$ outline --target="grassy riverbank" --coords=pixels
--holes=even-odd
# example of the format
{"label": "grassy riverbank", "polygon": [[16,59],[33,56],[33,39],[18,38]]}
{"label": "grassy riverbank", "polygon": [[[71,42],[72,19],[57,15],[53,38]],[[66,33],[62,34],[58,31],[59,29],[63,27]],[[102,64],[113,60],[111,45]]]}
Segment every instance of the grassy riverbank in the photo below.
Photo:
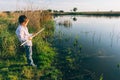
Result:
{"label": "grassy riverbank", "polygon": [[[85,57],[81,55],[82,44],[78,44],[78,39],[77,35],[75,39],[73,42],[71,47],[67,48],[64,47],[64,44],[61,43],[62,40],[66,43],[68,42],[69,44],[69,35],[68,37],[67,35],[65,39],[66,40],[62,39],[62,36],[65,36],[65,35],[60,32],[57,33],[60,33],[56,36],[54,36],[55,28],[55,24],[50,13],[45,11],[41,12],[37,11],[38,12],[33,12],[29,11],[31,12],[26,12],[6,13],[0,13],[0,80],[89,80],[99,80],[99,77],[99,75],[101,79],[100,80],[103,80],[103,76],[102,76],[82,67],[81,63],[83,58]],[[32,32],[36,32],[44,27],[45,27],[45,31],[44,31],[36,37],[33,40],[33,58],[35,62],[38,66],[37,68],[34,68],[26,65],[27,63],[25,55],[25,51],[24,48],[19,46],[20,44],[15,34],[15,31],[18,25],[18,24],[17,20],[20,14],[25,14],[30,20],[28,27],[29,30],[32,34]],[[55,44],[58,43],[58,46]]]}
{"label": "grassy riverbank", "polygon": [[[60,71],[55,67],[55,57],[57,54],[55,49],[51,47],[51,44],[47,42],[46,37],[47,37],[53,34],[54,30],[54,23],[52,20],[51,15],[48,14],[50,13],[44,12],[24,12],[20,13],[0,13],[0,80],[56,80],[59,78],[60,80],[60,75],[61,75]],[[25,51],[24,48],[19,46],[20,44],[15,34],[15,30],[16,30],[18,24],[17,21],[18,16],[22,14],[25,14],[30,19],[29,26],[29,31],[32,32],[36,32],[42,28],[45,27],[45,31],[44,31],[36,37],[33,40],[33,56],[34,62],[39,66],[36,68],[34,68],[26,65],[27,63],[25,55]]]}

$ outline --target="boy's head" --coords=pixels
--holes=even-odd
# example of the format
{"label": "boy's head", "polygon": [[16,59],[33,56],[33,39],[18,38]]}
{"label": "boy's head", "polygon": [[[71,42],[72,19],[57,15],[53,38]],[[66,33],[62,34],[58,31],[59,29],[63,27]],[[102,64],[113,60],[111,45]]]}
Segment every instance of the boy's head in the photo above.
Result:
{"label": "boy's head", "polygon": [[20,24],[21,24],[27,21],[27,17],[25,15],[21,15],[21,17],[20,15],[18,20]]}

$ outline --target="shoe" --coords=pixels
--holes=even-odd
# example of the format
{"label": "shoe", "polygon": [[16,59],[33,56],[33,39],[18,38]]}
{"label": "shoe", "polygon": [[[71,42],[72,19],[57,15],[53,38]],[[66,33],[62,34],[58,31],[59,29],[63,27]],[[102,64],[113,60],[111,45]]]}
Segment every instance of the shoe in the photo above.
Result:
{"label": "shoe", "polygon": [[34,64],[30,64],[30,66],[36,67],[38,66]]}

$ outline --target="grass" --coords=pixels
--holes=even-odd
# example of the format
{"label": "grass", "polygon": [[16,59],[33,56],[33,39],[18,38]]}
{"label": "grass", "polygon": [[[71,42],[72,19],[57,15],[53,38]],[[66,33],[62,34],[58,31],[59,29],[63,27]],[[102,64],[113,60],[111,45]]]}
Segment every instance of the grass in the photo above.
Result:
{"label": "grass", "polygon": [[[8,13],[2,13],[0,21],[0,60],[0,79],[3,80],[40,80],[40,79],[45,80],[54,80],[58,79],[61,74],[59,70],[54,66],[55,55],[57,54],[54,48],[51,47],[51,44],[46,41],[47,37],[47,36],[52,35],[54,28],[54,23],[51,18],[49,14],[50,13],[42,12],[24,12],[22,13],[12,13],[8,15],[6,14]],[[18,25],[17,20],[18,16],[22,14],[24,14],[30,18],[29,27],[30,32],[36,32],[40,29],[44,27],[45,27],[46,30],[33,39],[33,56],[34,62],[39,66],[36,68],[34,68],[26,65],[27,63],[25,55],[25,51],[24,48],[19,46],[20,44],[20,43],[17,38],[15,34],[15,31]],[[4,15],[6,16],[4,19]],[[34,22],[36,23],[31,23]],[[32,18],[31,16],[32,14]]]}
{"label": "grass", "polygon": [[[81,46],[78,41],[78,37],[77,35],[73,41],[72,39],[73,43],[70,46],[66,48],[64,44],[64,43],[69,44],[71,40],[70,36],[66,36],[66,38],[64,39],[62,38],[66,35],[60,31],[59,30],[58,35],[54,36],[54,29],[55,31],[54,22],[50,14],[45,11],[46,12],[33,12],[29,11],[31,12],[12,13],[11,13],[4,18],[4,15],[0,20],[0,79],[3,80],[81,80],[99,80],[98,78],[101,80],[103,80],[103,75],[101,75],[101,76],[96,78],[96,74],[91,72],[90,70],[84,69],[80,66],[82,66],[81,64],[83,57],[81,57],[81,53],[82,45]],[[20,44],[15,34],[15,31],[18,25],[17,20],[18,16],[22,14],[24,14],[29,17],[30,21],[28,27],[29,25],[29,31],[32,32],[36,32],[40,29],[44,27],[46,29],[43,32],[33,39],[33,57],[35,64],[39,67],[35,68],[26,65],[27,63],[25,55],[25,51],[24,48],[19,46]],[[68,24],[69,24],[68,20],[66,23],[66,21],[63,23]],[[57,45],[58,41],[60,43]]]}

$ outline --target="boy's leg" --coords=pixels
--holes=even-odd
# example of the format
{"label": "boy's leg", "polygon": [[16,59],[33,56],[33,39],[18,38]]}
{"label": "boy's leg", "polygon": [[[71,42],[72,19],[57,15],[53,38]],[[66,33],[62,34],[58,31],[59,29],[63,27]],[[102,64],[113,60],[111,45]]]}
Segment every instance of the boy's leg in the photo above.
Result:
{"label": "boy's leg", "polygon": [[34,63],[32,57],[32,46],[25,46],[26,54],[28,65],[34,65]]}

